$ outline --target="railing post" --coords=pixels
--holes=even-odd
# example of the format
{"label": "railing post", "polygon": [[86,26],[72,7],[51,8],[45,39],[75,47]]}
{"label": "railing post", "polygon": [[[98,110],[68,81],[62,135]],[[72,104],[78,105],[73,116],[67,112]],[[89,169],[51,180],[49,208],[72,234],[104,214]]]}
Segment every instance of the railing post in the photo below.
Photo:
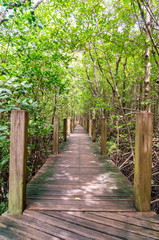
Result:
{"label": "railing post", "polygon": [[59,118],[55,116],[54,119],[54,123],[53,138],[53,153],[54,155],[58,155],[59,153]]}
{"label": "railing post", "polygon": [[13,110],[11,113],[11,128],[10,147],[10,151],[9,184],[9,205],[8,214],[22,214],[26,204],[26,176],[27,154],[27,142],[28,120],[28,112],[24,110]]}
{"label": "railing post", "polygon": [[73,131],[75,127],[75,118],[73,118]]}
{"label": "railing post", "polygon": [[68,119],[67,122],[67,133],[69,137],[70,135],[70,119]]}
{"label": "railing post", "polygon": [[85,118],[84,123],[84,127],[86,131],[87,129],[87,120]]}
{"label": "railing post", "polygon": [[73,130],[73,121],[71,117],[70,122],[70,132],[74,131]]}
{"label": "railing post", "polygon": [[87,128],[86,129],[88,134],[89,132],[89,119],[85,120],[87,121]]}
{"label": "railing post", "polygon": [[145,112],[141,112],[136,114],[136,121],[135,152],[135,160],[134,181],[134,204],[137,210],[142,212],[149,211],[150,211],[151,195],[151,188],[152,166],[152,147],[153,125],[153,114],[151,113]]}
{"label": "railing post", "polygon": [[92,133],[92,142],[96,142],[96,135],[97,123],[96,119],[93,119]]}
{"label": "railing post", "polygon": [[106,155],[107,151],[106,153],[107,149],[106,147],[107,145],[107,122],[105,118],[104,118],[102,119],[101,120],[101,155]]}
{"label": "railing post", "polygon": [[66,117],[63,121],[63,132],[64,142],[68,141],[67,140],[67,120]]}
{"label": "railing post", "polygon": [[92,134],[92,120],[90,118],[89,123],[89,135],[91,138]]}

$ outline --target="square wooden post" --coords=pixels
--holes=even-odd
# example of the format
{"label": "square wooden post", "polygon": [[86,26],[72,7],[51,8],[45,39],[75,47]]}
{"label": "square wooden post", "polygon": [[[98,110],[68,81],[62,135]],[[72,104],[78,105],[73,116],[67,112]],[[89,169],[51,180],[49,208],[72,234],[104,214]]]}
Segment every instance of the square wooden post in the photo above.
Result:
{"label": "square wooden post", "polygon": [[96,119],[93,119],[92,133],[92,142],[96,142],[96,135],[97,127],[97,123]]}
{"label": "square wooden post", "polygon": [[13,110],[11,113],[11,127],[10,148],[10,154],[9,175],[9,203],[8,214],[22,214],[26,204],[26,176],[27,154],[27,148],[28,116],[28,112],[23,110]]}
{"label": "square wooden post", "polygon": [[73,127],[72,125],[72,130],[74,130],[75,126],[75,118],[73,118],[72,123]]}
{"label": "square wooden post", "polygon": [[87,120],[85,118],[84,123],[84,127],[86,131],[87,129]]}
{"label": "square wooden post", "polygon": [[67,120],[66,117],[63,121],[63,132],[64,142],[68,141],[67,140]]}
{"label": "square wooden post", "polygon": [[58,155],[59,153],[59,118],[55,116],[54,119],[54,123],[53,138],[53,153],[54,155]]}
{"label": "square wooden post", "polygon": [[89,135],[91,138],[92,134],[92,120],[90,118],[89,123]]}
{"label": "square wooden post", "polygon": [[134,204],[137,210],[143,212],[150,211],[151,195],[151,187],[152,165],[152,148],[153,126],[153,114],[151,113],[145,112],[141,112],[136,114],[136,121],[135,152],[135,160],[134,181]]}
{"label": "square wooden post", "polygon": [[101,155],[106,155],[107,153],[107,122],[105,118],[104,118],[102,119],[101,120]]}
{"label": "square wooden post", "polygon": [[85,120],[87,121],[87,126],[86,130],[89,134],[89,119]]}
{"label": "square wooden post", "polygon": [[73,130],[73,121],[74,120],[70,119],[70,130],[71,134]]}
{"label": "square wooden post", "polygon": [[70,119],[68,119],[67,122],[67,133],[69,137],[70,135]]}

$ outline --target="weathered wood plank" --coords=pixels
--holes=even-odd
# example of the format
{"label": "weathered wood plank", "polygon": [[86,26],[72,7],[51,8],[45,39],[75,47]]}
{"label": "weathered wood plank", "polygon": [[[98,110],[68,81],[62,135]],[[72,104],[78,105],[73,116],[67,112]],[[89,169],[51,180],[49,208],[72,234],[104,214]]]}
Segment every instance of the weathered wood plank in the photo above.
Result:
{"label": "weathered wood plank", "polygon": [[141,231],[135,232],[131,228],[129,229],[127,229],[128,225],[117,224],[119,223],[115,221],[109,222],[109,220],[105,219],[105,222],[99,218],[95,219],[92,215],[88,213],[70,212],[66,213],[52,212],[48,211],[50,212],[44,212],[42,213],[51,216],[49,217],[53,217],[56,219],[66,219],[64,220],[70,223],[74,223],[79,226],[87,227],[89,229],[94,230],[100,233],[107,234],[109,234],[120,239],[129,239],[134,240],[141,239],[139,240],[152,239],[159,239],[155,236],[156,232],[152,237],[151,233],[146,233],[142,235],[140,232]]}
{"label": "weathered wood plank", "polygon": [[[39,230],[39,231],[34,228],[30,227],[32,226],[28,226],[21,224],[19,221],[18,223],[12,219],[5,217],[0,220],[0,223],[2,220],[4,227],[8,229],[8,231],[6,234],[9,238],[7,239],[12,239],[12,236],[14,236],[13,240],[14,239],[19,239],[17,238],[21,236],[20,240],[21,239],[25,239],[24,240],[28,239],[32,239],[39,240],[39,235],[40,237],[40,239],[44,239],[48,240],[52,239],[53,240],[59,240],[59,238],[53,237]],[[11,232],[10,234],[9,232],[10,230]],[[1,230],[0,233],[1,235]],[[1,240],[1,236],[0,238]]]}
{"label": "weathered wood plank", "polygon": [[[159,235],[159,228],[158,224],[150,222],[152,223],[150,224],[151,223],[147,222],[145,218],[142,220],[144,221],[142,221],[138,219],[137,218],[138,213],[134,213],[134,214],[136,218],[135,219],[132,215],[131,217],[131,213],[127,213],[127,215],[125,215],[122,211],[121,215],[120,213],[113,214],[115,213],[95,212],[92,213],[91,211],[91,214],[103,217],[103,218],[112,219],[116,221],[123,222],[123,223],[127,223],[144,228],[157,231]],[[149,219],[147,216],[147,220],[149,221]],[[95,216],[94,218],[96,218]],[[153,236],[153,233],[152,234]]]}
{"label": "weathered wood plank", "polygon": [[54,236],[61,239],[70,240],[76,239],[79,240],[86,240],[90,239],[86,237],[81,235],[83,233],[79,234],[75,233],[71,231],[71,229],[66,230],[60,227],[54,226],[53,224],[51,225],[47,223],[46,224],[47,218],[46,221],[41,221],[39,218],[38,220],[35,218],[30,216],[24,215],[20,216],[11,216],[9,217],[15,221],[15,222],[28,226],[32,225],[32,228],[34,228],[52,236]]}
{"label": "weathered wood plank", "polygon": [[[54,214],[51,216],[38,212],[38,213],[34,211],[27,211],[26,209],[25,214],[25,215],[29,216],[44,222],[44,221],[49,224],[63,229],[83,236],[83,237],[87,237],[89,239],[96,239],[105,240],[108,235],[106,234],[100,233],[96,231],[93,229],[88,229],[88,226],[82,226],[76,222],[73,222],[67,221],[67,218],[64,218],[64,220],[56,217],[56,214]],[[110,236],[109,235],[110,239],[114,239],[115,238]]]}
{"label": "weathered wood plank", "polygon": [[131,213],[126,212],[122,213],[119,212],[118,214],[121,214],[125,216],[129,216],[130,218],[130,216],[136,219],[148,221],[154,223],[159,224],[159,215],[158,215],[154,212],[139,212],[135,213],[135,214],[131,212]]}

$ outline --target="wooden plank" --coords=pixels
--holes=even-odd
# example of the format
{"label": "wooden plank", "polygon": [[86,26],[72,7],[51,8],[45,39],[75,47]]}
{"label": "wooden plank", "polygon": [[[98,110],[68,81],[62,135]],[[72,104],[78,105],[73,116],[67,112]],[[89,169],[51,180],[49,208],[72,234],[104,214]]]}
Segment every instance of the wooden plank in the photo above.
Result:
{"label": "wooden plank", "polygon": [[155,224],[151,223],[151,224],[144,219],[142,219],[142,222],[139,218],[138,220],[137,217],[138,213],[135,213],[135,216],[136,218],[131,217],[131,214],[129,213],[128,212],[126,216],[124,213],[118,214],[120,213],[114,213],[116,214],[112,213],[98,212],[92,212],[94,213],[90,213],[93,214],[96,218],[96,214],[98,216],[104,217],[102,218],[112,219],[120,222],[127,223],[144,228],[147,228],[148,229],[157,231],[159,234],[159,228],[158,224],[154,223]]}
{"label": "wooden plank", "polygon": [[31,239],[27,237],[21,233],[18,233],[17,229],[16,231],[17,224],[15,224],[12,220],[11,224],[6,217],[1,217],[0,220],[0,239],[11,239],[24,240],[22,239],[27,240]]}
{"label": "wooden plank", "polygon": [[27,206],[26,209],[39,210],[52,211],[50,210],[61,211],[102,211],[100,212],[105,211],[111,212],[116,211],[135,211],[131,203],[127,202],[123,204],[114,204],[109,202],[102,205],[101,203],[97,204],[94,204],[84,203],[81,201],[77,201],[76,203],[72,204],[68,202],[68,203],[65,204],[63,201],[63,205],[55,205],[54,206],[53,201],[47,202],[49,201],[30,201]]}
{"label": "wooden plank", "polygon": [[[84,226],[80,226],[82,225],[75,223],[77,222],[69,222],[65,217],[64,219],[56,218],[56,214],[54,214],[54,218],[52,214],[52,216],[46,215],[48,214],[32,211],[27,211],[26,209],[25,214],[25,215],[29,216],[44,222],[44,221],[49,224],[63,229],[68,231],[72,231],[72,232],[83,236],[88,238],[89,239],[96,239],[105,240],[108,235],[106,234],[104,234],[98,231],[96,231],[93,229],[88,229],[88,227]],[[110,239],[114,239],[114,237],[109,236]]]}
{"label": "wooden plank", "polygon": [[11,113],[11,137],[10,152],[9,183],[9,207],[8,214],[22,214],[23,211],[26,203],[26,173],[27,151],[27,139],[28,117],[28,112],[23,110],[13,110]]}
{"label": "wooden plank", "polygon": [[40,200],[38,201],[47,200],[55,200],[59,201],[56,203],[60,204],[60,201],[69,201],[71,204],[71,202],[76,200],[77,202],[77,200],[82,201],[87,201],[87,203],[100,202],[107,202],[105,201],[109,202],[111,201],[111,202],[115,201],[116,202],[120,201],[124,202],[131,201],[132,203],[132,198],[116,198],[118,197],[114,198],[101,198],[103,199],[99,198],[87,198],[86,196],[82,197],[84,196],[69,196],[65,195],[60,197],[60,196],[41,195],[37,196],[39,195],[33,195],[35,196],[30,196],[27,198],[28,200],[28,202],[30,202],[29,200],[37,200],[35,201]]}
{"label": "wooden plank", "polygon": [[134,204],[137,210],[143,212],[145,212],[150,211],[151,207],[151,188],[152,166],[152,146],[153,124],[153,114],[151,113],[145,112],[141,112],[136,114],[136,122],[135,143],[135,160],[134,181]]}
{"label": "wooden plank", "polygon": [[47,218],[46,221],[41,221],[39,218],[38,220],[35,218],[30,216],[24,215],[20,216],[11,216],[9,217],[15,221],[15,222],[28,226],[30,226],[35,229],[39,230],[52,236],[54,236],[61,239],[70,240],[76,239],[79,240],[86,240],[90,239],[86,237],[81,235],[82,234],[77,234],[71,231],[71,229],[67,230],[63,229],[63,227],[58,227],[47,223],[46,224]]}
{"label": "wooden plank", "polygon": [[[56,219],[63,219],[68,222],[73,223],[74,223],[79,226],[87,227],[89,229],[94,230],[100,233],[107,234],[118,238],[119,239],[138,240],[138,239],[142,240],[151,239],[157,239],[154,235],[154,237],[147,235],[149,236],[138,234],[139,233],[130,232],[131,230],[130,231],[124,227],[124,228],[115,225],[116,222],[112,223],[112,224],[107,221],[106,222],[106,223],[100,221],[98,222],[91,214],[92,218],[91,219],[90,214],[84,213],[75,212],[69,213],[71,212],[66,213],[60,212],[52,212],[48,211],[50,212],[44,212],[42,213],[51,216],[49,217],[53,217]],[[110,239],[108,238],[104,237],[106,238],[104,239]]]}
{"label": "wooden plank", "polygon": [[[39,235],[40,237],[40,239],[51,240],[49,239],[55,240],[59,240],[59,238],[54,237],[42,232],[43,231],[39,231],[34,228],[33,228],[30,226],[26,226],[18,222],[18,223],[14,221],[14,220],[7,217],[6,217],[1,220],[2,224],[3,222],[4,227],[8,229],[8,231],[10,231],[12,232],[7,234],[9,235],[6,235],[10,238],[8,239],[12,239],[12,235],[13,237],[15,233],[16,234],[18,234],[17,236],[22,236],[21,237],[20,239],[24,239],[24,240],[28,239],[32,239],[39,240]],[[17,239],[18,239],[18,237],[16,238],[16,235],[15,235],[14,239]],[[1,230],[0,233],[1,235]]]}
{"label": "wooden plank", "polygon": [[0,226],[0,240],[11,240],[9,239],[23,240],[23,239],[26,240],[30,240],[30,238],[27,238],[23,236],[21,236],[17,233],[5,226],[3,227],[4,226]]}
{"label": "wooden plank", "polygon": [[[129,222],[128,220],[123,222],[121,220],[117,218],[116,217],[117,214],[111,213],[113,214],[107,213],[101,213],[100,215],[97,213],[82,213],[75,212],[71,213],[67,213],[74,216],[86,219],[90,221],[94,221],[100,224],[113,227],[113,228],[117,228],[117,229],[126,231],[129,236],[130,233],[134,233],[138,235],[140,239],[140,236],[147,237],[154,239],[158,239],[159,235],[159,228],[156,232],[156,229],[155,231],[146,227],[145,228],[138,226],[135,225]],[[109,216],[111,215],[111,217],[106,217]],[[114,217],[112,217],[113,216],[114,214]]]}
{"label": "wooden plank", "polygon": [[136,219],[148,221],[154,223],[159,224],[159,215],[158,215],[154,212],[147,212],[141,213],[143,212],[138,212],[134,214],[135,213],[126,213],[128,212],[120,213],[120,212],[117,214],[121,214],[125,216],[130,216]]}

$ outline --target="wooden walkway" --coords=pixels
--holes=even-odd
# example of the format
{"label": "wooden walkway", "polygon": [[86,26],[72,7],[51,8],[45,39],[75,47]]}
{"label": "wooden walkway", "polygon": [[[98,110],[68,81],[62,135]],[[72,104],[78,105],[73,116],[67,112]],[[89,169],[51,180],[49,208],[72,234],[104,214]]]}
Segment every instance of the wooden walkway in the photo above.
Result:
{"label": "wooden walkway", "polygon": [[62,144],[63,148],[59,156],[51,156],[29,184],[27,188],[27,206],[23,215],[9,216],[4,216],[0,218],[0,240],[13,239],[33,239],[56,240],[60,239],[69,240],[83,240],[87,239],[106,240],[115,240],[119,239],[136,240],[159,239],[159,217],[154,213],[137,213],[133,206],[132,195],[133,193],[131,184],[127,180],[112,162],[108,160],[104,157],[100,156],[98,144],[92,142],[81,126],[77,126],[69,138],[67,143]]}

